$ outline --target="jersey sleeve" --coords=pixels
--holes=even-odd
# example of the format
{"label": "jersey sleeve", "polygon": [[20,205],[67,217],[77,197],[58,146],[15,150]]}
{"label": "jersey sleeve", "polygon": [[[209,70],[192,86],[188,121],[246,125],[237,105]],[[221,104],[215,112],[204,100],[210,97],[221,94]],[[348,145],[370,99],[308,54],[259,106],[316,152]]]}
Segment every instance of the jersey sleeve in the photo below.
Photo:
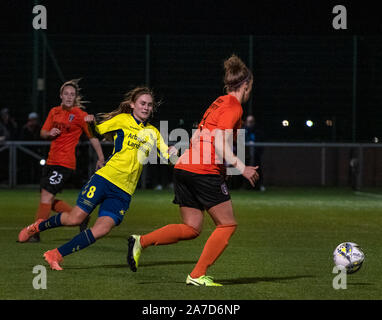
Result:
{"label": "jersey sleeve", "polygon": [[156,135],[157,139],[156,138],[157,146],[158,155],[159,157],[161,156],[166,159],[169,159],[168,149],[168,145],[164,142],[164,140],[159,131],[155,128]]}
{"label": "jersey sleeve", "polygon": [[95,127],[97,132],[102,135],[106,133],[114,131],[121,128],[121,114],[116,116],[115,116],[112,118],[101,123],[102,124],[97,124]]}
{"label": "jersey sleeve", "polygon": [[51,109],[41,129],[46,131],[50,131],[52,129],[53,125],[53,109]]}
{"label": "jersey sleeve", "polygon": [[221,113],[218,120],[216,128],[224,130],[225,129],[234,129],[236,124],[240,121],[242,116],[242,112],[240,109],[236,108],[224,108]]}
{"label": "jersey sleeve", "polygon": [[81,126],[83,131],[89,139],[94,137],[94,136],[89,128],[89,124],[83,119],[89,114],[84,111],[83,110],[81,117],[82,117],[81,122]]}

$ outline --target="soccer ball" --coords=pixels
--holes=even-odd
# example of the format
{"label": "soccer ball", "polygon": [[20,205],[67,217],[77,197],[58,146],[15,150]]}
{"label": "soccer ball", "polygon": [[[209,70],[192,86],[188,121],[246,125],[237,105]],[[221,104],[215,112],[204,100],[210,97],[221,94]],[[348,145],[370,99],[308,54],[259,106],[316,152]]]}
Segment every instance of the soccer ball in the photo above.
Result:
{"label": "soccer ball", "polygon": [[336,248],[333,253],[333,258],[335,266],[340,266],[344,267],[349,274],[358,271],[361,267],[364,261],[365,256],[362,250],[358,244],[350,242],[346,242],[339,244]]}

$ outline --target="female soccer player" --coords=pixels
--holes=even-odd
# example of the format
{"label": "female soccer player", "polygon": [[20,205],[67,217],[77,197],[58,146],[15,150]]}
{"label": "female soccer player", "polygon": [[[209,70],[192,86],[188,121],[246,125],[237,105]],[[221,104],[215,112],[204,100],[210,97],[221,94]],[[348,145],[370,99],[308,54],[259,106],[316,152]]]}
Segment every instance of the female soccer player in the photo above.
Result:
{"label": "female soccer player", "polygon": [[[155,106],[154,95],[150,89],[145,87],[137,87],[126,94],[125,98],[117,109],[109,113],[101,115],[101,123],[94,126],[100,135],[114,134],[114,151],[103,168],[99,169],[82,189],[78,197],[76,206],[69,212],[62,212],[46,220],[41,219],[19,232],[19,242],[26,242],[34,233],[61,226],[77,226],[100,204],[98,217],[93,227],[80,233],[67,243],[57,248],[44,253],[44,257],[53,270],[63,270],[60,265],[64,256],[85,248],[110,232],[113,227],[119,225],[127,211],[141,173],[144,162],[153,147],[156,146],[161,155],[168,158],[170,153],[177,150],[173,147],[168,148],[157,129],[147,121],[152,114]],[[94,117],[89,117],[88,121],[94,121]]]}
{"label": "female soccer player", "polygon": [[[80,89],[77,78],[66,82],[61,86],[60,91],[61,104],[51,109],[40,133],[42,139],[52,140],[46,166],[44,166],[40,186],[41,191],[40,198],[40,203],[36,215],[35,220],[43,219],[44,220],[48,218],[52,209],[57,212],[69,211],[73,208],[62,200],[55,198],[57,193],[62,191],[66,182],[74,173],[76,166],[75,148],[79,141],[81,134],[85,133],[97,154],[98,158],[96,169],[102,167],[104,163],[104,157],[100,143],[98,139],[92,136],[88,129],[86,118],[89,115],[83,110],[82,97],[79,93]],[[35,242],[41,241],[38,233],[29,240]]]}
{"label": "female soccer player", "polygon": [[[173,202],[179,205],[183,224],[171,224],[144,235],[131,235],[128,240],[128,263],[132,271],[137,271],[139,257],[143,249],[153,245],[163,245],[176,243],[180,240],[187,240],[195,238],[201,233],[203,221],[203,210],[207,211],[214,221],[216,228],[209,238],[197,263],[191,273],[187,276],[186,283],[198,286],[222,286],[213,281],[212,277],[206,275],[208,267],[212,265],[222,253],[228,244],[230,238],[237,226],[228,190],[224,180],[224,168],[223,161],[216,161],[219,157],[235,167],[253,186],[258,177],[255,167],[247,166],[237,157],[232,153],[232,146],[228,143],[232,139],[233,131],[240,128],[243,110],[241,104],[247,102],[251,92],[253,81],[252,73],[238,57],[234,55],[224,61],[225,74],[224,81],[227,94],[216,99],[206,111],[191,141],[190,147],[179,159],[174,169],[174,188],[175,198]],[[207,157],[202,154],[208,152]]]}

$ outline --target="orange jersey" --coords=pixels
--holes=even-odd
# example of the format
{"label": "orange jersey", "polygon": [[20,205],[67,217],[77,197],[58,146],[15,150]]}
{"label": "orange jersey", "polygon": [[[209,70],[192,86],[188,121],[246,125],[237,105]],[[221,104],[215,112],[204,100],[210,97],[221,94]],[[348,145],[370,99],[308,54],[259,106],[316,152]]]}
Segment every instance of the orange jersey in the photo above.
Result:
{"label": "orange jersey", "polygon": [[92,137],[89,131],[88,126],[84,119],[87,113],[78,107],[73,107],[69,110],[65,110],[62,106],[58,106],[51,109],[45,122],[41,130],[49,131],[53,128],[58,128],[61,132],[51,143],[50,149],[47,162],[48,165],[57,165],[69,168],[74,170],[76,167],[75,149],[80,137],[83,132],[90,138]]}
{"label": "orange jersey", "polygon": [[179,159],[175,167],[176,169],[180,169],[200,174],[223,174],[224,170],[224,165],[216,159],[215,153],[213,132],[215,128],[225,130],[229,129],[234,130],[240,129],[243,110],[241,105],[235,97],[231,95],[225,95],[216,99],[206,111],[203,116],[202,120],[198,126],[200,133],[200,137],[191,142],[189,147]]}

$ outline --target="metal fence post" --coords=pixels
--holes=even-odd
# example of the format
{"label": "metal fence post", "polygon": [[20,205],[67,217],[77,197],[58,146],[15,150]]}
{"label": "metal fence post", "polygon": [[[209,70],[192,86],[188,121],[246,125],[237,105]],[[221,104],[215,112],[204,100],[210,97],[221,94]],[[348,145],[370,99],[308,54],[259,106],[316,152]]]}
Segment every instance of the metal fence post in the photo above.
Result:
{"label": "metal fence post", "polygon": [[151,58],[150,53],[150,35],[146,35],[145,38],[145,80],[146,86],[150,86],[150,61],[151,63],[150,58]]}
{"label": "metal fence post", "polygon": [[90,179],[90,178],[95,171],[94,160],[94,158],[92,150],[92,146],[89,142],[88,147],[88,155],[89,159],[88,170],[88,179]]}
{"label": "metal fence post", "polygon": [[13,159],[14,163],[13,178],[13,186],[16,187],[17,185],[17,147],[16,144],[13,148]]}
{"label": "metal fence post", "polygon": [[357,97],[357,36],[353,36],[353,76],[352,93],[353,91],[352,100],[352,141],[353,143],[356,141],[357,135],[357,131],[356,133],[357,127],[357,119],[356,121],[357,113],[356,109]]}
{"label": "metal fence post", "polygon": [[[253,72],[253,35],[250,35],[249,38],[249,69]],[[248,103],[248,115],[251,115],[253,112],[253,94],[251,94],[250,99]]]}
{"label": "metal fence post", "polygon": [[17,174],[17,166],[16,151],[16,147],[14,144],[10,144],[9,147],[9,187],[12,188],[16,186],[17,180],[16,176]]}
{"label": "metal fence post", "polygon": [[363,147],[360,145],[358,149],[359,155],[359,167],[357,180],[357,187],[359,191],[362,187],[363,181]]}
{"label": "metal fence post", "polygon": [[[33,29],[33,42],[32,46],[33,46],[32,68],[32,94],[31,96],[32,100],[31,102],[32,106],[32,110],[37,113],[38,103],[38,90],[37,85],[39,73],[39,31],[35,29]],[[34,5],[38,5],[39,0],[34,0]]]}
{"label": "metal fence post", "polygon": [[8,173],[8,185],[10,189],[12,186],[12,175],[13,165],[12,158],[13,160],[12,153],[12,145],[10,145],[8,146],[9,152],[9,160],[8,164],[9,162]]}
{"label": "metal fence post", "polygon": [[[146,35],[145,38],[145,80],[146,86],[150,87],[150,58],[151,60],[150,51],[150,35]],[[148,172],[147,174],[148,167],[146,167],[150,164],[145,164],[142,169],[141,180],[141,185],[142,189],[146,189],[147,185],[147,178]]]}
{"label": "metal fence post", "polygon": [[323,147],[321,149],[321,185],[324,186],[326,185],[326,149],[327,148]]}

